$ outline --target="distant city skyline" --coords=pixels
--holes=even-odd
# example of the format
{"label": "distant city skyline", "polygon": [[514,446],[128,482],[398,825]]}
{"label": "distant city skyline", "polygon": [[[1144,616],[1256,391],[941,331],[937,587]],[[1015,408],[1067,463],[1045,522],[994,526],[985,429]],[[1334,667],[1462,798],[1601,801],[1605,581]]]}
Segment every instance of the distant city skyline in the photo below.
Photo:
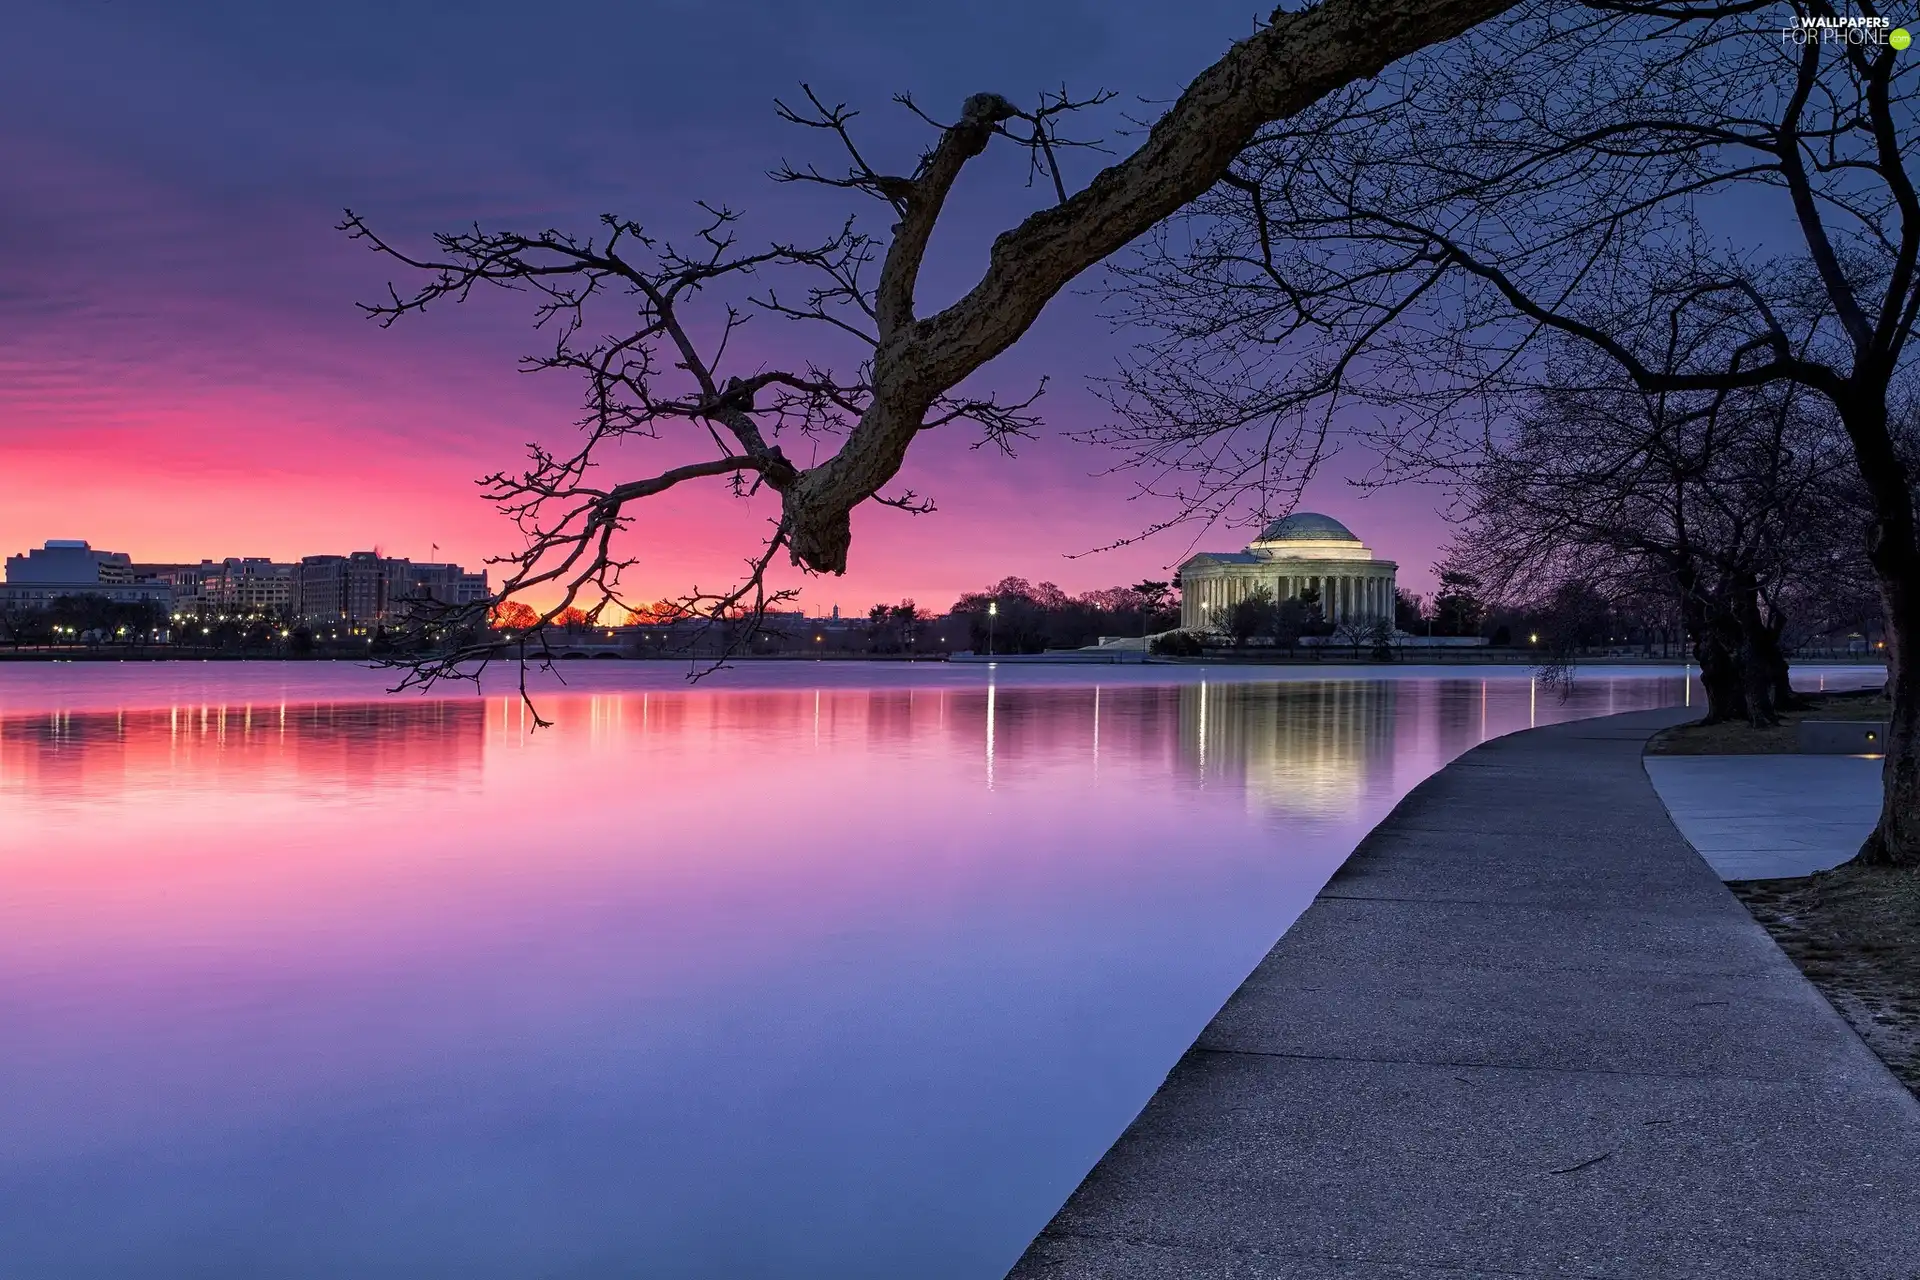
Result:
{"label": "distant city skyline", "polygon": [[[820,587],[846,587],[857,579],[850,573],[846,579],[815,579],[816,589],[805,593],[793,607],[809,617],[862,616],[876,605],[891,605],[910,598],[926,612],[944,613],[963,596],[985,590],[1011,577],[1034,583],[1053,582],[1071,596],[1142,581],[1140,576],[1071,584],[1039,573],[1024,573],[1013,567],[957,589],[949,596],[908,590],[898,595],[860,599]],[[62,547],[91,548],[93,552],[127,561],[135,570],[165,570],[219,569],[223,566],[297,568],[302,561],[348,558],[337,552],[303,553],[286,555],[166,556],[146,554],[144,548],[107,547],[93,538],[47,537],[21,544],[16,552],[0,543],[0,554],[6,554],[10,578],[13,563]],[[369,550],[349,553],[354,556],[373,555],[423,566],[447,567],[458,572],[466,562],[444,555],[438,544],[430,544],[429,558],[395,555],[392,548],[374,543]],[[1176,591],[1181,587],[1176,566],[1150,568],[1143,577],[1167,581]],[[624,594],[623,604],[634,608],[672,597],[668,594],[629,593]],[[485,583],[490,577],[484,565],[465,576]],[[1211,547],[1226,554],[1225,559],[1245,558],[1238,548]],[[1395,577],[1390,573],[1387,579],[1389,597]],[[1414,573],[1416,581],[1432,575]],[[1232,532],[1215,528],[1216,536]],[[1403,579],[1407,568],[1401,565],[1399,572]],[[178,573],[164,574],[171,582]],[[269,603],[263,598],[253,603]]]}
{"label": "distant city skyline", "polygon": [[328,625],[371,625],[400,621],[425,600],[451,606],[484,604],[490,592],[486,571],[467,572],[460,564],[384,556],[375,550],[308,554],[284,562],[265,557],[229,557],[176,561],[137,559],[127,551],[92,546],[89,540],[57,538],[6,558],[4,583],[0,583],[0,605],[9,610],[43,611],[95,596],[118,604],[149,606],[170,614],[263,616]]}

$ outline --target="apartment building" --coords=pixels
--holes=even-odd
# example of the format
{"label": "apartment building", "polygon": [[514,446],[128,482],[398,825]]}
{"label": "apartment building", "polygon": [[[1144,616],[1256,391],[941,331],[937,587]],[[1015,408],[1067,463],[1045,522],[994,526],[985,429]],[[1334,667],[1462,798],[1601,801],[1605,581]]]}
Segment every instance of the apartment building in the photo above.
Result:
{"label": "apartment building", "polygon": [[401,622],[423,602],[452,606],[480,603],[488,597],[486,572],[468,573],[459,565],[443,563],[415,563],[403,558],[385,557],[372,550],[340,555],[308,556],[295,566],[291,581],[291,609],[296,616],[310,623],[357,628]]}

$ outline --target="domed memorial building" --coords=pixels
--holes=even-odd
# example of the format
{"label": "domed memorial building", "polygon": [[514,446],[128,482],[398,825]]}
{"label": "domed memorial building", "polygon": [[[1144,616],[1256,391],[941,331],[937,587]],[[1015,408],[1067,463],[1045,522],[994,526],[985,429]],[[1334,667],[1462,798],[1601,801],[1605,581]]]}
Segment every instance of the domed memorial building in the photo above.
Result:
{"label": "domed memorial building", "polygon": [[1318,588],[1323,616],[1332,624],[1394,619],[1396,563],[1380,559],[1340,522],[1324,515],[1301,512],[1271,522],[1242,552],[1202,552],[1180,564],[1176,573],[1182,592],[1182,628],[1203,631],[1221,630],[1230,607],[1264,585],[1278,602],[1300,596],[1310,588]]}

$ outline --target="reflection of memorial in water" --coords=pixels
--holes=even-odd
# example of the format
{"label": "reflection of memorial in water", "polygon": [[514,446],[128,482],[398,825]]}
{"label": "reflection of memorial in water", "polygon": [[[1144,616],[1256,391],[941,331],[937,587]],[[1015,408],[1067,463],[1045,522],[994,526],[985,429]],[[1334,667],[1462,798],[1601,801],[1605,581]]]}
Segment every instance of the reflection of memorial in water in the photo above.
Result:
{"label": "reflection of memorial in water", "polygon": [[1227,785],[1244,787],[1251,804],[1288,813],[1337,817],[1353,811],[1366,789],[1369,776],[1391,776],[1396,710],[1403,691],[1393,680],[1327,680],[1271,683],[1203,683],[1179,688],[1180,761],[1184,771],[1202,786]]}
{"label": "reflection of memorial in water", "polygon": [[0,794],[25,790],[41,796],[113,796],[131,789],[169,785],[170,777],[190,775],[196,790],[231,789],[236,796],[268,787],[358,790],[450,785],[477,777],[483,749],[487,710],[478,699],[295,705],[269,704],[205,705],[98,712],[58,712],[0,718]]}
{"label": "reflection of memorial in water", "polygon": [[[1432,709],[1421,697],[1392,680],[1344,680],[1259,683],[1046,686],[1001,684],[990,679],[985,688],[718,692],[702,698],[681,691],[594,698],[583,708],[556,701],[553,710],[563,735],[585,720],[596,735],[651,734],[691,735],[747,744],[798,739],[903,752],[930,738],[966,743],[988,786],[1039,785],[1057,768],[1143,766],[1151,772],[1243,786],[1270,808],[1311,813],[1350,811],[1369,778],[1391,777],[1396,714]],[[500,702],[493,716],[496,739],[518,729],[520,708]]]}

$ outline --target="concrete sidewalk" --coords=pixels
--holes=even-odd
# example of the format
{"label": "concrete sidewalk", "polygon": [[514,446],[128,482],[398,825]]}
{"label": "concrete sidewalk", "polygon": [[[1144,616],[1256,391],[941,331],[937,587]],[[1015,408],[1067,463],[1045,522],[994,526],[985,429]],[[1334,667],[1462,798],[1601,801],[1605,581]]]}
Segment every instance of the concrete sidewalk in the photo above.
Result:
{"label": "concrete sidewalk", "polygon": [[1882,800],[1882,761],[1876,756],[1782,755],[1646,756],[1643,764],[1678,830],[1723,880],[1797,877],[1832,868],[1853,857],[1878,821]]}
{"label": "concrete sidewalk", "polygon": [[1640,762],[1646,735],[1691,714],[1677,709],[1533,730],[1481,746],[1417,788],[1376,830],[1210,1024],[1151,1101],[1015,1266],[1013,1277],[1370,1280],[1473,1276],[1900,1278],[1920,1277],[1920,1107],[1796,970],[1674,829]]}

